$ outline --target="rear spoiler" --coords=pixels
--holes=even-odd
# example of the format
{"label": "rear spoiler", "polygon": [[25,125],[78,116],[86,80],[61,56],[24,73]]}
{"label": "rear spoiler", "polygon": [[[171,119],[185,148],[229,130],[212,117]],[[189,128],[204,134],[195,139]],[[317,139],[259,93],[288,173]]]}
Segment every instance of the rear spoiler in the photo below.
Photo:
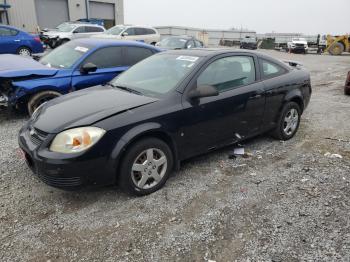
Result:
{"label": "rear spoiler", "polygon": [[293,67],[298,68],[303,66],[303,64],[299,63],[301,62],[287,60],[283,60],[283,62],[288,64],[289,66]]}

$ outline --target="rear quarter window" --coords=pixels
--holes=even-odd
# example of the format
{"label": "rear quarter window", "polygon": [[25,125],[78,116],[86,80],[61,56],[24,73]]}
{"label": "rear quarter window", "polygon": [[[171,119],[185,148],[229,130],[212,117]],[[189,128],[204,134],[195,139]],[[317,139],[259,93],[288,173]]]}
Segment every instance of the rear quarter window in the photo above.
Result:
{"label": "rear quarter window", "polygon": [[261,71],[263,79],[266,79],[275,77],[280,76],[288,72],[287,71],[287,70],[279,65],[273,62],[260,58],[259,60],[261,68]]}
{"label": "rear quarter window", "polygon": [[153,52],[149,49],[144,48],[140,47],[126,47],[125,50],[126,65],[132,66],[133,65],[150,56],[153,55]]}

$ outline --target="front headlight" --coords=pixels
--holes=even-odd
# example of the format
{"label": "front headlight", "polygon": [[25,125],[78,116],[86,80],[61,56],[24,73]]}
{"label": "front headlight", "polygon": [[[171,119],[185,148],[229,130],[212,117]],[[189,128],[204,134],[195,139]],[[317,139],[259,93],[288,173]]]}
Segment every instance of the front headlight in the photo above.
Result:
{"label": "front headlight", "polygon": [[60,133],[55,137],[50,147],[50,151],[62,153],[75,153],[80,152],[86,150],[91,147],[98,142],[100,138],[104,135],[106,131],[100,128],[96,127],[83,127],[77,128],[67,130]]}

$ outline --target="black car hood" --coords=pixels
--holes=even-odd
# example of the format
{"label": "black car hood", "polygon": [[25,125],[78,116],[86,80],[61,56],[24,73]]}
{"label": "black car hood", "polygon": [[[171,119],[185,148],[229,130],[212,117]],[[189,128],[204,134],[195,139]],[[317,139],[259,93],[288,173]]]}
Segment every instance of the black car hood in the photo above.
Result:
{"label": "black car hood", "polygon": [[40,111],[37,117],[34,113],[33,126],[36,128],[48,133],[57,133],[63,130],[76,127],[90,125],[107,117],[157,101],[158,99],[135,94],[115,88],[107,86],[97,86],[59,97],[45,104],[40,110]]}

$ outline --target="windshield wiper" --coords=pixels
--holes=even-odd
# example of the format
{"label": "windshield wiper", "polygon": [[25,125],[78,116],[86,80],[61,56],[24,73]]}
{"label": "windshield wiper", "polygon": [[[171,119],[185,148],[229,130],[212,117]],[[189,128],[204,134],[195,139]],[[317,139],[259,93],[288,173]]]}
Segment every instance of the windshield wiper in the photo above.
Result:
{"label": "windshield wiper", "polygon": [[115,85],[111,83],[107,83],[107,85],[109,85],[115,88],[122,89],[120,90],[128,91],[128,92],[140,95],[143,95],[143,93],[134,89],[124,86],[119,85]]}

